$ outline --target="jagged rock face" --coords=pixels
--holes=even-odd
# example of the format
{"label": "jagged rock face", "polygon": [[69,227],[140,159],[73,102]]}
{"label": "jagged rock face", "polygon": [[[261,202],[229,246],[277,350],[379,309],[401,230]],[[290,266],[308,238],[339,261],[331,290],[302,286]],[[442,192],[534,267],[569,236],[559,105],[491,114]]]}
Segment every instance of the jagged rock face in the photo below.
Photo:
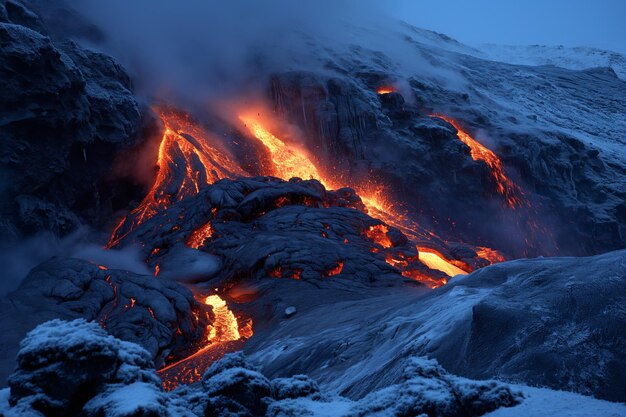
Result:
{"label": "jagged rock face", "polygon": [[117,152],[135,143],[140,126],[140,107],[132,93],[129,77],[113,59],[105,55],[84,49],[69,40],[55,43],[48,38],[38,17],[18,2],[9,0],[1,5],[6,12],[0,14],[0,74],[5,82],[0,97],[0,170],[3,178],[11,178],[11,182],[4,181],[0,189],[2,200],[0,207],[2,239],[47,229],[60,234],[70,232],[82,220],[94,225],[107,220],[112,213],[109,200],[112,196],[103,185],[106,173],[111,170]]}
{"label": "jagged rock face", "polygon": [[66,319],[79,318],[96,321],[112,335],[142,345],[160,366],[169,354],[183,355],[192,351],[204,337],[206,326],[215,319],[210,307],[196,301],[189,290],[175,282],[119,270],[107,270],[83,260],[55,258],[34,268],[21,285],[10,297],[17,315],[29,315],[30,325],[55,317]]}
{"label": "jagged rock face", "polygon": [[[427,117],[406,104],[399,92],[379,96],[373,90],[366,90],[359,81],[341,77],[330,77],[312,73],[292,72],[275,75],[271,80],[271,96],[279,113],[303,129],[309,145],[325,166],[339,167],[345,171],[346,177],[375,178],[393,190],[395,197],[420,214],[420,223],[428,224],[432,216],[445,219],[453,213],[461,215],[466,208],[483,204],[485,195],[496,195],[485,166],[471,160],[469,148],[456,138],[456,130],[445,122]],[[437,231],[446,234],[445,225],[438,225]]]}
{"label": "jagged rock face", "polygon": [[626,383],[626,337],[622,329],[626,327],[626,317],[623,313],[626,302],[626,251],[620,251],[592,258],[567,258],[543,262],[537,260],[524,262],[520,261],[499,265],[476,273],[466,284],[469,288],[492,287],[492,291],[472,307],[471,323],[461,361],[449,356],[445,363],[452,372],[459,372],[474,378],[496,376],[535,385],[564,388],[613,401],[626,401],[626,394],[622,388]]}
{"label": "jagged rock face", "polygon": [[[343,55],[337,75],[303,72],[278,73],[270,81],[270,97],[277,111],[304,131],[308,146],[325,166],[339,167],[347,176],[366,177],[370,175],[391,186],[398,200],[406,203],[421,224],[430,225],[447,240],[471,242],[497,248],[515,257],[530,254],[591,254],[624,247],[626,243],[623,182],[626,177],[626,163],[616,154],[616,138],[624,133],[616,119],[623,108],[624,82],[607,74],[579,73],[558,69],[522,68],[431,50],[420,45],[420,50],[442,68],[458,72],[459,79],[467,79],[467,91],[459,90],[424,77],[399,73],[379,63],[386,57],[371,50],[372,62]],[[502,158],[509,173],[518,180],[530,205],[511,210],[504,208],[486,166],[470,157],[469,149],[455,138],[455,128],[446,123],[436,123],[424,116],[439,111],[463,121],[472,132],[489,132],[487,142]],[[375,94],[377,87],[400,80],[406,84],[402,89],[406,102],[400,93]],[[546,120],[519,120],[521,112],[545,113]],[[601,93],[587,98],[580,86],[594,84]],[[534,92],[549,90],[549,108]],[[601,115],[588,113],[597,104],[606,111]],[[515,103],[512,108],[501,104],[510,98]],[[562,221],[564,211],[575,222]],[[603,121],[599,123],[585,123],[590,119]],[[574,111],[581,105],[584,113]]]}

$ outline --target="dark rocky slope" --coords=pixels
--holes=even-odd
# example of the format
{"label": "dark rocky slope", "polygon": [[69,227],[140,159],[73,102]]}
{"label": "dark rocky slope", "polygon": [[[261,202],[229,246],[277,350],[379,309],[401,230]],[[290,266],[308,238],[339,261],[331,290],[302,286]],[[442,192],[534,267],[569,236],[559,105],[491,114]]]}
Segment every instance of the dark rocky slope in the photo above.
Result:
{"label": "dark rocky slope", "polygon": [[119,64],[109,56],[84,48],[69,40],[51,40],[38,16],[17,1],[8,0],[0,2],[0,74],[4,84],[0,94],[0,171],[2,179],[0,195],[0,235],[3,241],[14,240],[22,236],[45,230],[63,235],[73,230],[81,223],[100,225],[109,220],[114,211],[128,204],[130,196],[125,188],[115,184],[111,174],[115,159],[121,150],[138,142],[141,125],[141,106],[133,95],[130,78]]}

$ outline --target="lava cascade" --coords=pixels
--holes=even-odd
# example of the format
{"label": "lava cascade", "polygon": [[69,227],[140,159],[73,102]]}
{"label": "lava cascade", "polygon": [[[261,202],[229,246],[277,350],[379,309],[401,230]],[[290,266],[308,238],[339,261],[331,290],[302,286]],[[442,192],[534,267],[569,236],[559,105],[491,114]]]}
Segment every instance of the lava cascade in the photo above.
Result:
{"label": "lava cascade", "polygon": [[166,110],[159,112],[165,128],[159,147],[157,164],[158,170],[153,186],[138,206],[126,217],[116,227],[106,247],[113,247],[124,237],[138,226],[173,203],[179,201],[188,196],[195,195],[204,186],[223,178],[248,175],[217,143],[209,132],[198,124],[193,122],[188,115]]}
{"label": "lava cascade", "polygon": [[[154,184],[139,206],[117,226],[107,246],[113,246],[139,225],[174,202],[198,193],[201,188],[222,178],[229,178],[248,175],[225,151],[212,143],[212,136],[204,129],[190,120],[189,116],[165,111],[160,113],[166,128],[160,144],[157,163],[159,168]],[[269,151],[274,168],[273,174],[286,180],[295,177],[319,180],[326,188],[335,189],[348,185],[356,190],[371,216],[399,229],[413,241],[428,241],[445,245],[436,235],[413,222],[405,214],[395,211],[382,186],[372,183],[339,185],[344,179],[338,176],[331,178],[323,174],[305,152],[282,141],[252,117],[241,116],[240,120],[247,126],[253,136],[266,146]],[[174,389],[177,385],[196,382],[212,362],[221,358],[226,352],[239,349],[252,334],[251,320],[244,324],[240,323],[222,298],[216,295],[205,297],[203,302],[211,306],[215,316],[214,323],[206,329],[207,344],[200,348],[193,354],[158,371],[166,389]],[[438,251],[418,247],[419,260],[429,268],[440,271],[449,276],[466,273],[462,265],[457,265]],[[409,263],[386,255],[385,260],[391,265],[400,269],[403,276],[422,282],[434,288],[445,284],[448,280],[437,280],[418,270],[403,268]],[[212,223],[207,222],[189,236],[186,243],[190,247],[198,249],[213,233]],[[392,243],[387,235],[388,226],[381,224],[371,228],[367,233],[371,241],[384,248],[392,248]],[[498,251],[481,247],[478,255],[493,262],[502,260]],[[336,266],[327,272],[329,277],[340,274],[343,268],[343,261],[338,261]]]}
{"label": "lava cascade", "polygon": [[523,202],[523,191],[507,177],[504,171],[503,165],[499,157],[492,151],[474,139],[464,130],[463,130],[458,122],[451,118],[440,114],[434,114],[430,117],[437,117],[449,123],[457,129],[457,137],[470,148],[470,154],[473,160],[478,161],[483,161],[489,168],[492,176],[496,184],[498,193],[503,196],[508,207],[513,208],[519,207]]}

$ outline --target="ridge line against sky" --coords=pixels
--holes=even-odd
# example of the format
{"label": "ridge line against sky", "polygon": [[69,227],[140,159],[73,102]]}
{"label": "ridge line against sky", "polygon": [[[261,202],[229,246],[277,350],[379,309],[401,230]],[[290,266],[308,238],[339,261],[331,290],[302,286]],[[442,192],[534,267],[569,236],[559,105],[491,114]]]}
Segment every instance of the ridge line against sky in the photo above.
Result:
{"label": "ridge line against sky", "polygon": [[615,51],[626,55],[626,0],[527,0],[521,1],[503,0],[389,0],[384,7],[390,14],[420,28],[431,30],[445,34],[473,47],[488,43],[506,45],[543,45],[552,46],[563,45],[568,47],[583,46]]}

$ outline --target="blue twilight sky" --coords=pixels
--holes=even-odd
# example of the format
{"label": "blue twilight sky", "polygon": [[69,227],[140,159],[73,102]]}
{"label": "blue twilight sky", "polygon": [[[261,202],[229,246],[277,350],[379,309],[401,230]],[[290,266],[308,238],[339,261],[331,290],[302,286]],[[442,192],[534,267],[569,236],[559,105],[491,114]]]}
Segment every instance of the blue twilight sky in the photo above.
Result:
{"label": "blue twilight sky", "polygon": [[464,43],[475,45],[485,43],[512,44],[538,44],[576,46],[591,46],[626,53],[626,0],[390,0],[385,6],[391,14],[416,26],[444,33]]}

